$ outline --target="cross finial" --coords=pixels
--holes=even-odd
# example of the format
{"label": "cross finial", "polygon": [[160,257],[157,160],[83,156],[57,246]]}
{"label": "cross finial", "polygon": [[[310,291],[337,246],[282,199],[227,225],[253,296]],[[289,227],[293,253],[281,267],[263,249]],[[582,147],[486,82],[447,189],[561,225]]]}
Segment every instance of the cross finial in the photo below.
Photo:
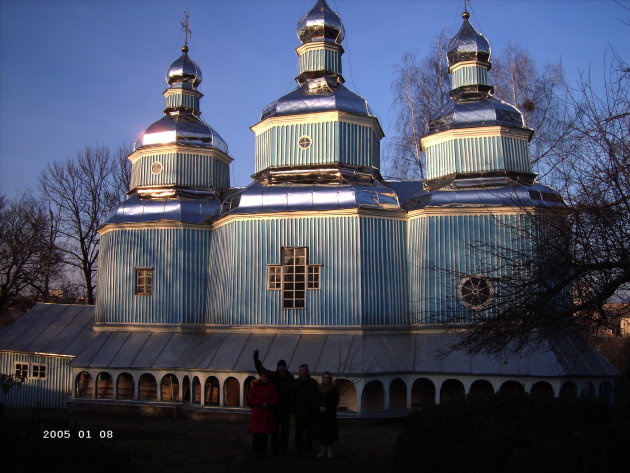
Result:
{"label": "cross finial", "polygon": [[192,29],[189,23],[189,14],[187,8],[184,13],[184,18],[180,21],[182,30],[184,32],[185,38],[185,46],[187,47],[189,38],[192,34]]}

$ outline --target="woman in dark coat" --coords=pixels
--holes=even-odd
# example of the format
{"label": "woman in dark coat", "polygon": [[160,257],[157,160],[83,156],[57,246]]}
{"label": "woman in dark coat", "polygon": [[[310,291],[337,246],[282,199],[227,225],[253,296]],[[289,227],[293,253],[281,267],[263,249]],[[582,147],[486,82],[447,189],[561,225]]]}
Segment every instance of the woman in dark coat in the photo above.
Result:
{"label": "woman in dark coat", "polygon": [[247,400],[248,404],[251,408],[251,412],[248,431],[253,434],[253,451],[256,456],[265,456],[267,448],[267,440],[268,434],[276,431],[276,416],[275,407],[278,402],[278,395],[275,386],[270,380],[266,373],[263,373],[259,380],[252,382],[248,393]]}
{"label": "woman in dark coat", "polygon": [[332,376],[330,372],[325,372],[322,376],[322,383],[317,386],[319,407],[318,422],[318,432],[321,451],[317,457],[327,456],[329,458],[333,458],[332,447],[333,442],[338,441],[337,412],[337,407],[339,403],[339,390],[332,380]]}

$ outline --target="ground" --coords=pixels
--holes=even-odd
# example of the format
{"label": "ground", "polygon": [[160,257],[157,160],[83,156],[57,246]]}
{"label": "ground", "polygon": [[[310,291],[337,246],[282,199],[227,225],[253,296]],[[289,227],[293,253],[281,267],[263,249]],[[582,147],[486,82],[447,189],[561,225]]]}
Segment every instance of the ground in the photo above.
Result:
{"label": "ground", "polygon": [[[247,432],[247,419],[243,417],[195,420],[191,419],[156,417],[142,417],[133,415],[56,411],[32,411],[5,409],[0,428],[0,444],[6,448],[2,463],[16,465],[11,471],[20,472],[110,472],[122,473],[126,471],[160,473],[213,471],[218,472],[292,472],[309,473],[325,469],[327,473],[357,471],[364,473],[389,471],[390,456],[397,438],[405,424],[405,419],[368,421],[344,419],[340,421],[340,442],[335,448],[335,458],[297,457],[293,447],[287,456],[256,459],[251,454],[251,436]],[[69,430],[70,439],[50,439],[51,432],[59,432],[64,435]]]}

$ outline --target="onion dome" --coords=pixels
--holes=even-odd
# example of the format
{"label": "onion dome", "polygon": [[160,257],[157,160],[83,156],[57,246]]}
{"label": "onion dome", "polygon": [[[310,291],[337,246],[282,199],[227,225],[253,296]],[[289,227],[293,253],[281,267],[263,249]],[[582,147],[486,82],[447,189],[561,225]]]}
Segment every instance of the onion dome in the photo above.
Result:
{"label": "onion dome", "polygon": [[501,125],[530,130],[524,126],[522,115],[515,107],[494,97],[477,101],[449,101],[432,116],[429,121],[429,134],[435,133],[451,129]]}
{"label": "onion dome", "polygon": [[465,11],[462,15],[464,21],[459,31],[451,40],[448,45],[447,52],[448,63],[451,67],[457,63],[464,61],[477,61],[489,63],[491,52],[488,40],[481,34],[477,32],[468,19],[470,15]]}
{"label": "onion dome", "polygon": [[344,28],[340,18],[327,4],[325,0],[318,0],[314,7],[305,15],[299,21],[297,27],[297,34],[302,43],[306,43],[316,41],[330,41],[340,44],[344,37]]}
{"label": "onion dome", "polygon": [[166,82],[172,87],[176,87],[180,84],[181,87],[188,88],[197,88],[200,84],[202,80],[202,74],[200,69],[196,63],[188,56],[188,47],[183,45],[182,50],[183,54],[170,65],[166,75]]}
{"label": "onion dome", "polygon": [[228,152],[228,147],[225,141],[215,130],[202,120],[196,116],[191,114],[180,114],[174,115],[168,114],[148,127],[140,136],[136,142],[136,147],[159,144],[170,143],[177,143],[182,144],[213,147],[227,154]]}

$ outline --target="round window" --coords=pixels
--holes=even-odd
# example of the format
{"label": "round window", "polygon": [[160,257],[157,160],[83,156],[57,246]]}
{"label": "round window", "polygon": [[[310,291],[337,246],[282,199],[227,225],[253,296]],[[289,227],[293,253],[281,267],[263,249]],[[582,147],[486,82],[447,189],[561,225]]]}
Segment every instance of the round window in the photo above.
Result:
{"label": "round window", "polygon": [[304,135],[299,138],[298,143],[299,147],[304,150],[309,149],[312,143],[311,137]]}
{"label": "round window", "polygon": [[161,173],[163,169],[162,163],[158,161],[154,161],[151,166],[151,170],[152,174],[156,175]]}
{"label": "round window", "polygon": [[459,285],[458,290],[459,296],[463,304],[467,307],[474,310],[482,310],[487,306],[491,299],[493,292],[492,286],[489,280],[480,275],[471,275],[462,279]]}

